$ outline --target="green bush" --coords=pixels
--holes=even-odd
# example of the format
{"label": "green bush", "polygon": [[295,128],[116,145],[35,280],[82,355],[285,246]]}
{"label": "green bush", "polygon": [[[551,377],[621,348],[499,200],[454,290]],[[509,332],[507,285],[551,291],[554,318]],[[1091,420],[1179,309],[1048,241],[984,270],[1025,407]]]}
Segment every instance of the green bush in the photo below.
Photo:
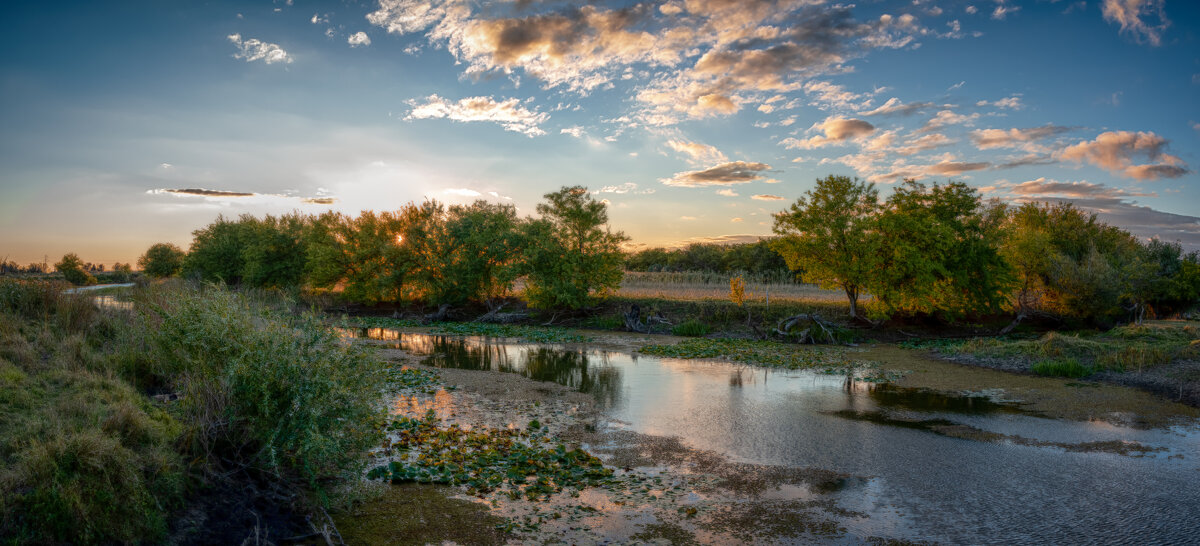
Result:
{"label": "green bush", "polygon": [[55,264],[55,269],[62,274],[67,281],[75,285],[89,285],[97,283],[96,278],[89,273],[84,267],[83,261],[74,253],[69,253],[64,255],[61,261]]}
{"label": "green bush", "polygon": [[182,271],[185,252],[175,245],[168,243],[158,243],[151,246],[144,255],[139,258],[138,264],[144,273],[152,277],[169,277],[177,275]]}
{"label": "green bush", "polygon": [[179,408],[184,422],[184,448],[195,454],[221,457],[275,473],[307,480],[310,484],[342,473],[362,458],[362,453],[378,441],[382,408],[379,402],[385,378],[383,365],[359,347],[345,343],[314,316],[288,316],[273,312],[241,295],[220,289],[179,287],[149,292],[139,308],[144,310],[142,325],[156,368],[150,369],[182,395]]}
{"label": "green bush", "polygon": [[709,331],[708,325],[695,319],[690,319],[682,323],[673,327],[671,332],[675,335],[680,336],[699,337],[707,335]]}
{"label": "green bush", "polygon": [[1091,375],[1095,370],[1091,367],[1082,365],[1075,358],[1064,358],[1060,359],[1054,359],[1044,360],[1034,363],[1031,367],[1031,371],[1037,375],[1054,377],[1081,378]]}

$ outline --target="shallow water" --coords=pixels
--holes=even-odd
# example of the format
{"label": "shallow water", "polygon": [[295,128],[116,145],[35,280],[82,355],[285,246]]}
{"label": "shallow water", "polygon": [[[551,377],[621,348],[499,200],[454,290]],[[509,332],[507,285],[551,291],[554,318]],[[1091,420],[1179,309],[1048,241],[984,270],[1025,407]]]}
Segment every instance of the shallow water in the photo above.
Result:
{"label": "shallow water", "polygon": [[[955,543],[1120,543],[1159,544],[1196,543],[1200,520],[1200,435],[1196,422],[1168,429],[1142,430],[1101,423],[1046,419],[985,398],[952,396],[855,381],[806,371],[771,370],[728,363],[649,357],[579,346],[549,346],[474,338],[457,338],[376,330],[361,334],[394,341],[397,347],[427,356],[429,365],[520,373],[539,381],[552,381],[593,395],[615,426],[645,434],[680,437],[689,447],[715,451],[736,460],[762,464],[822,468],[870,477],[832,495],[841,507],[870,515],[843,521],[851,537],[884,536]],[[1048,442],[1133,441],[1164,450],[1139,457],[953,438],[918,429],[845,418],[833,413],[846,410],[919,420],[942,419],[997,433]]]}

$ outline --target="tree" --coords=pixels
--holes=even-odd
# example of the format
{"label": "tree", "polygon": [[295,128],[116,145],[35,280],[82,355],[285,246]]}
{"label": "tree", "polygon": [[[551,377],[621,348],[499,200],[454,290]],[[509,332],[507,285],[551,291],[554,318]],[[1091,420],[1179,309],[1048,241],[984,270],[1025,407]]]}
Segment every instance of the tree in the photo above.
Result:
{"label": "tree", "polygon": [[837,288],[844,291],[848,299],[850,317],[858,318],[858,300],[863,289],[877,273],[878,237],[875,228],[875,216],[879,208],[878,193],[872,184],[842,176],[831,176],[817,180],[817,187],[807,192],[786,210],[775,215],[774,232],[781,236],[771,242],[771,247],[783,257],[790,269],[803,271],[803,280],[819,284],[825,288]]}
{"label": "tree", "polygon": [[299,286],[302,282],[306,263],[306,241],[305,232],[310,221],[296,212],[278,217],[267,215],[261,220],[251,217],[243,217],[239,222],[246,225],[243,242],[242,257],[243,268],[241,274],[242,279],[248,286],[274,288]]}
{"label": "tree", "polygon": [[519,223],[514,206],[489,203],[481,200],[469,205],[456,205],[449,208],[439,234],[436,258],[430,265],[438,270],[437,282],[431,286],[430,300],[434,303],[458,304],[468,300],[489,302],[508,293],[517,275],[519,249],[523,246],[518,228]]}
{"label": "tree", "polygon": [[885,243],[879,248],[880,267],[867,286],[888,312],[899,311],[956,315],[996,312],[1007,299],[1012,283],[1010,268],[999,253],[999,226],[1005,210],[983,207],[975,190],[960,182],[928,186],[913,180],[905,180],[888,199],[878,218],[879,235]]}
{"label": "tree", "polygon": [[75,285],[91,285],[97,282],[96,278],[89,273],[84,268],[84,262],[74,253],[69,253],[63,256],[62,260],[54,265],[55,269],[64,275],[65,279]]}
{"label": "tree", "polygon": [[526,242],[523,257],[523,270],[526,275],[525,296],[532,306],[540,308],[552,308],[563,307],[575,309],[585,306],[593,297],[603,297],[619,286],[623,276],[623,256],[619,245],[629,239],[621,232],[614,233],[605,227],[608,219],[606,203],[594,201],[584,186],[564,186],[559,191],[543,195],[547,202],[538,205],[537,210],[542,218],[525,223],[522,232]]}
{"label": "tree", "polygon": [[183,271],[188,277],[193,276],[212,281],[219,281],[233,285],[240,284],[245,270],[245,251],[253,235],[255,219],[249,215],[244,215],[236,221],[227,220],[222,215],[206,227],[193,231],[193,242],[184,261]]}
{"label": "tree", "polygon": [[[151,246],[144,255],[139,258],[138,264],[142,271],[150,276],[160,278],[174,276],[181,272],[183,265],[183,261],[186,255],[184,251],[174,244],[166,243],[158,243]],[[118,266],[114,266],[115,271]]]}
{"label": "tree", "polygon": [[[307,236],[308,255],[306,269],[311,283],[318,288],[343,287],[343,295],[352,301],[367,303],[402,300],[414,270],[417,266],[417,257],[412,244],[415,229],[404,229],[417,214],[416,206],[410,205],[401,211],[376,213],[372,211],[363,211],[358,218],[351,218],[340,213],[328,212],[315,219]],[[410,210],[406,218],[404,210]]]}

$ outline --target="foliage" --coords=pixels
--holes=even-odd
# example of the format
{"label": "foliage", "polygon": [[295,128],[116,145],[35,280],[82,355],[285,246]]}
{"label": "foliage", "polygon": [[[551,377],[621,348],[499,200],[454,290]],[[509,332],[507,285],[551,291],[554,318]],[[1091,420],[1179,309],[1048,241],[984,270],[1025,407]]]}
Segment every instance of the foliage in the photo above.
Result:
{"label": "foliage", "polygon": [[[144,273],[152,277],[164,278],[177,275],[182,271],[184,258],[187,254],[177,246],[169,243],[158,243],[151,246],[144,255],[139,258],[138,265]],[[123,264],[116,264],[113,269],[117,268]]]}
{"label": "foliage", "polygon": [[693,243],[683,248],[672,249],[650,248],[627,255],[625,265],[626,271],[651,272],[704,272],[730,274],[743,273],[759,276],[768,276],[779,280],[795,278],[781,256],[770,247],[770,238],[765,238],[753,243],[735,244]]}
{"label": "foliage", "polygon": [[252,236],[254,217],[244,214],[239,221],[232,221],[220,216],[214,222],[203,228],[193,231],[193,240],[184,262],[183,273],[189,277],[235,285],[241,282],[245,269],[245,251]]}
{"label": "foliage", "polygon": [[431,411],[422,419],[402,417],[389,423],[387,430],[396,437],[390,444],[390,449],[403,453],[404,457],[370,470],[369,479],[386,479],[393,483],[414,482],[465,485],[469,494],[481,494],[505,487],[513,498],[542,499],[567,487],[578,488],[609,483],[614,471],[604,467],[599,459],[578,448],[568,450],[562,443],[550,448],[543,428],[531,426],[524,430],[477,427],[467,431],[454,424],[443,427]]}
{"label": "foliage", "polygon": [[82,260],[75,253],[69,253],[63,256],[62,260],[54,265],[56,271],[60,272],[68,282],[78,286],[96,284],[96,279],[87,270]]}
{"label": "foliage", "polygon": [[1193,358],[1197,356],[1195,340],[1200,339],[1200,330],[1193,326],[1180,326],[1167,323],[1163,325],[1122,326],[1100,333],[1078,333],[1073,335],[1051,332],[1035,339],[997,338],[981,338],[941,348],[948,352],[972,354],[987,357],[1016,358],[1035,361],[1045,360],[1072,359],[1095,370],[1132,371],[1163,365],[1180,358]]}
{"label": "foliage", "polygon": [[619,286],[622,276],[623,255],[618,246],[629,239],[622,233],[602,228],[608,221],[605,203],[594,200],[583,186],[562,187],[559,191],[543,195],[548,202],[539,204],[537,209],[542,218],[525,223],[523,232],[526,243],[523,254],[523,272],[527,275],[524,296],[534,308],[564,308],[577,309],[585,306],[594,298],[603,298]]}
{"label": "foliage", "polygon": [[729,297],[730,301],[739,307],[743,306],[746,300],[747,295],[745,290],[746,284],[742,276],[738,275],[730,278],[729,283],[730,288],[729,293]]}
{"label": "foliage", "polygon": [[495,204],[480,200],[468,206],[457,205],[451,206],[433,234],[426,236],[431,252],[423,257],[420,277],[428,287],[425,301],[435,304],[459,304],[469,301],[490,301],[508,294],[517,275],[519,249],[523,246],[515,206]]}
{"label": "foliage", "polygon": [[985,211],[975,190],[960,182],[929,186],[907,179],[889,198],[877,217],[879,234],[886,243],[879,247],[879,267],[865,284],[888,314],[898,311],[929,314],[944,313],[952,317],[967,314],[984,314],[999,311],[1007,299],[1012,280],[1008,265],[997,250],[1004,208],[997,206]]}
{"label": "foliage", "polygon": [[312,285],[319,288],[343,287],[343,296],[352,301],[371,303],[401,300],[411,273],[416,266],[416,258],[412,247],[401,244],[406,240],[411,240],[414,229],[405,230],[405,225],[423,214],[415,206],[410,205],[401,211],[376,213],[364,210],[357,219],[340,213],[328,212],[314,219],[308,240],[309,250],[306,268]]}
{"label": "foliage", "polygon": [[162,540],[167,530],[167,512],[182,500],[183,487],[182,460],[173,447],[181,429],[174,419],[114,374],[109,360],[121,319],[98,310],[87,296],[62,294],[60,284],[0,280],[0,534],[6,544],[37,543],[135,543]]}
{"label": "foliage", "polygon": [[709,326],[703,322],[693,318],[679,324],[672,328],[672,334],[677,336],[700,337],[709,334]]}
{"label": "foliage", "polygon": [[336,333],[320,325],[315,316],[282,316],[225,289],[180,287],[151,291],[137,305],[153,371],[181,398],[178,409],[185,426],[183,446],[189,453],[238,462],[280,475],[300,477],[312,484],[353,467],[378,438],[376,427],[381,412],[377,402],[387,376],[382,364],[354,345],[344,344]]}
{"label": "foliage", "polygon": [[817,187],[807,192],[786,210],[775,216],[774,230],[780,237],[771,242],[771,247],[783,256],[789,268],[802,271],[805,282],[819,283],[823,288],[838,288],[845,292],[849,305],[849,313],[852,318],[858,316],[858,300],[863,289],[878,272],[876,257],[880,242],[874,230],[875,218],[879,205],[877,192],[872,184],[842,176],[830,176],[817,180]]}

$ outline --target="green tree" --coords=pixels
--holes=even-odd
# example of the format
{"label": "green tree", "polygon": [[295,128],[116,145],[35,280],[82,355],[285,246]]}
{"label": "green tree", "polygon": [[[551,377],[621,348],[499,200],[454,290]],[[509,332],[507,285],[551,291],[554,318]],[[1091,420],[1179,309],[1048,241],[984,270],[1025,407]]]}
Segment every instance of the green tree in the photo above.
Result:
{"label": "green tree", "polygon": [[55,269],[64,275],[65,279],[75,285],[91,285],[97,282],[96,278],[89,273],[84,266],[84,262],[74,253],[68,253],[63,256],[62,260],[54,265]]}
{"label": "green tree", "polygon": [[306,264],[306,231],[310,222],[297,212],[277,217],[268,214],[262,219],[244,217],[240,221],[245,227],[242,255],[243,268],[241,273],[242,281],[249,286],[275,288],[301,286]]}
{"label": "green tree", "polygon": [[232,285],[241,284],[245,269],[245,252],[254,236],[255,220],[251,215],[244,215],[236,221],[229,220],[220,215],[215,222],[193,232],[193,241],[184,262],[183,271],[185,275],[211,281],[219,281]]}
{"label": "green tree", "polygon": [[1000,224],[1004,214],[1003,209],[989,210],[983,206],[976,191],[965,184],[956,182],[927,186],[913,180],[905,180],[888,199],[878,218],[879,235],[885,243],[879,247],[880,266],[867,287],[888,312],[946,313],[953,316],[971,313],[988,313],[998,311],[1009,296],[1012,280],[1009,267],[999,253]]}
{"label": "green tree", "polygon": [[506,295],[511,288],[517,275],[519,249],[523,246],[518,228],[519,223],[514,206],[489,203],[481,200],[469,205],[456,205],[449,208],[437,238],[435,259],[428,262],[437,270],[436,283],[431,283],[429,300],[433,303],[458,304],[469,300],[487,302]]}
{"label": "green tree", "polygon": [[[410,223],[416,212],[409,212],[407,219],[402,211],[377,213],[364,210],[356,219],[343,214],[331,212],[323,214],[313,221],[307,237],[308,242],[307,269],[310,281],[315,287],[331,289],[341,287],[346,298],[352,301],[371,303],[383,301],[402,301],[418,259],[412,246],[414,230],[405,230],[406,223]],[[416,209],[412,204],[406,209]]]}
{"label": "green tree", "polygon": [[864,288],[877,273],[879,241],[876,230],[876,215],[879,208],[878,193],[872,184],[848,177],[832,175],[818,180],[815,188],[807,192],[786,210],[775,215],[774,232],[781,236],[771,242],[771,247],[784,258],[789,268],[803,271],[804,281],[818,284],[825,288],[836,288],[844,291],[848,299],[850,317],[859,317],[858,300]]}
{"label": "green tree", "polygon": [[543,195],[547,202],[537,205],[537,211],[543,217],[524,223],[523,233],[526,242],[523,255],[523,269],[526,274],[525,296],[532,306],[540,308],[555,308],[562,307],[575,309],[585,306],[593,297],[604,297],[619,286],[623,276],[623,256],[619,245],[629,239],[621,232],[613,232],[605,227],[608,221],[606,204],[593,199],[584,186],[564,186],[559,191]]}
{"label": "green tree", "polygon": [[151,246],[138,260],[138,265],[144,273],[150,276],[160,278],[178,275],[182,271],[183,261],[186,255],[184,251],[174,244],[168,243],[158,243]]}

